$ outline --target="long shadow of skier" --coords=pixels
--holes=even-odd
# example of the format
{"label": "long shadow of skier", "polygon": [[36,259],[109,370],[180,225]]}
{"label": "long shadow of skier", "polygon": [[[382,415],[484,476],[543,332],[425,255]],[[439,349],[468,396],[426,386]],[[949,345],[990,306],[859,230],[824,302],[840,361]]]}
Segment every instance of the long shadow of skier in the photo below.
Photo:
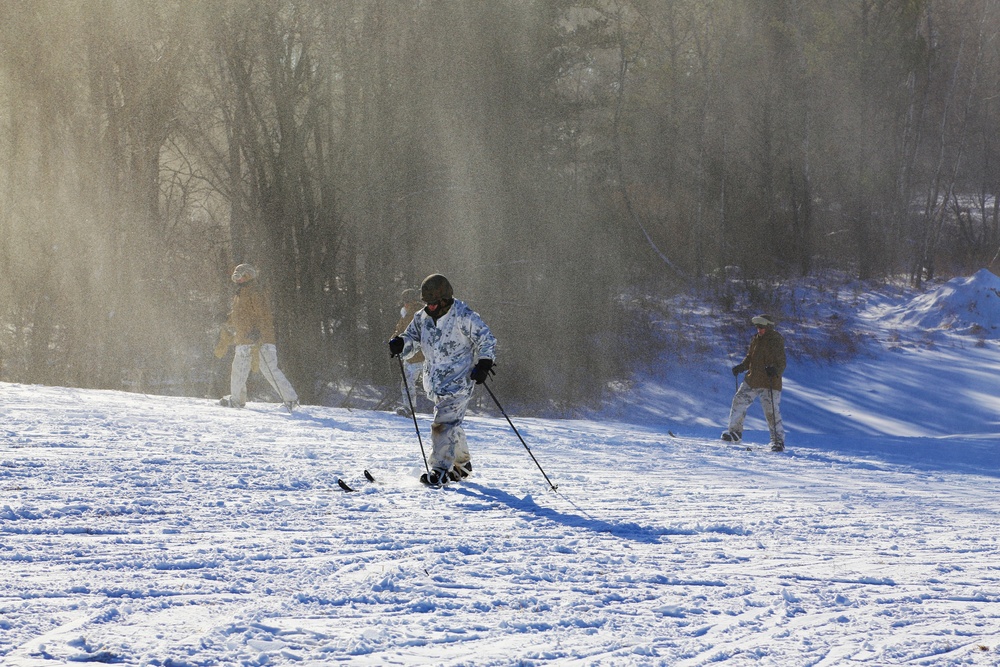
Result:
{"label": "long shadow of skier", "polygon": [[520,498],[502,490],[467,481],[452,487],[456,493],[480,500],[487,499],[507,506],[514,510],[552,521],[565,526],[609,534],[619,538],[648,543],[656,543],[665,535],[694,534],[695,531],[681,530],[642,526],[632,522],[612,522],[571,513],[565,513],[551,508],[538,505],[531,496]]}

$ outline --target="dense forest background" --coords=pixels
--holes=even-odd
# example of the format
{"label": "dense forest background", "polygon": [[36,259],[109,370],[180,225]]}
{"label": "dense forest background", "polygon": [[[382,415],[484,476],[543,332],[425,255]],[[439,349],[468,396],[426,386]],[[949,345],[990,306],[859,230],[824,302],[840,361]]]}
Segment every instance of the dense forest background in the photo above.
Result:
{"label": "dense forest background", "polygon": [[939,275],[992,265],[1000,248],[1000,2],[996,0],[31,0],[9,0],[0,9],[0,380],[212,396],[228,370],[210,354],[232,294],[231,268],[243,260],[257,264],[274,298],[281,363],[305,402],[320,402],[331,386],[396,386],[385,343],[398,316],[400,292],[441,271],[493,328],[501,343],[498,380],[518,400],[567,405],[599,399],[601,388],[657,347],[622,296],[635,288],[673,292],[737,273],[748,284],[837,269],[871,280],[905,276],[915,285]]}

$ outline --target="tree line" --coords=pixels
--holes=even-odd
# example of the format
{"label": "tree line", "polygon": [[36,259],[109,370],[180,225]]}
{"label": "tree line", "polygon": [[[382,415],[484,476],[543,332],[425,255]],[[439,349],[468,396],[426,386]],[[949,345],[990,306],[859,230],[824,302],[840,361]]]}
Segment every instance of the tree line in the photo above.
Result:
{"label": "tree line", "polygon": [[227,276],[240,261],[258,265],[274,299],[282,364],[306,402],[320,401],[331,384],[392,385],[394,378],[384,345],[398,314],[400,293],[431,273],[442,272],[493,327],[501,343],[497,380],[516,400],[560,408],[599,398],[603,387],[655,352],[659,343],[626,307],[633,289],[684,290],[736,265],[748,277],[773,280],[835,268],[870,280],[905,274],[916,286],[934,276],[991,265],[1000,249],[998,119],[1000,8],[995,0],[372,0],[25,0],[0,7],[0,322],[4,380],[108,388],[145,385],[167,393],[210,394],[211,347],[233,291]]}

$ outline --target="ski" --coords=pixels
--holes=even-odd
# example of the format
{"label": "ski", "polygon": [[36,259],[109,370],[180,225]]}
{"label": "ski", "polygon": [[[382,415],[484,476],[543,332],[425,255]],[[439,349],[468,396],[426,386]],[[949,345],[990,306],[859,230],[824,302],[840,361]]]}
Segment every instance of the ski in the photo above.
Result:
{"label": "ski", "polygon": [[[342,479],[338,477],[337,483],[340,488],[346,492],[355,492],[356,490],[348,484]],[[365,478],[368,482],[374,483],[375,479],[371,472],[366,469],[362,472]]]}
{"label": "ski", "polygon": [[723,441],[724,444],[727,445],[734,450],[751,452],[752,451],[763,451],[766,449],[760,446],[756,446],[742,442]]}
{"label": "ski", "polygon": [[727,442],[726,444],[730,445],[732,449],[743,451],[752,452],[782,453],[788,450],[774,450],[768,445],[763,446],[746,444],[741,442],[737,443]]}
{"label": "ski", "polygon": [[[345,492],[356,492],[357,490],[341,478],[337,478],[337,485]],[[431,484],[428,482],[426,473],[420,476],[420,482],[424,485],[433,488],[442,488],[446,483]],[[363,472],[364,478],[370,483],[376,483],[376,479],[370,471],[366,469]],[[456,482],[460,480],[449,479],[448,482]]]}

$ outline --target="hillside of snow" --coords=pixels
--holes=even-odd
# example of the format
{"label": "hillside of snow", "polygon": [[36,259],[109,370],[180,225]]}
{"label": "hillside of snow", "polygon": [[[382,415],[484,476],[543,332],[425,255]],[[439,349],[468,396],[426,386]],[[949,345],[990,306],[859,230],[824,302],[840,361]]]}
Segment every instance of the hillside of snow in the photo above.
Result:
{"label": "hillside of snow", "polygon": [[[383,412],[307,406],[290,415],[276,404],[253,403],[245,410],[224,409],[207,400],[0,383],[3,437],[0,453],[0,664],[22,666],[101,664],[180,666],[225,665],[1000,665],[1000,529],[997,522],[1000,335],[996,329],[1000,279],[982,272],[914,293],[902,289],[834,294],[804,290],[788,306],[781,325],[791,356],[782,406],[789,452],[771,454],[759,404],[751,407],[746,448],[718,441],[736,383],[728,369],[742,356],[752,331],[740,318],[715,328],[708,310],[698,332],[702,352],[685,360],[672,351],[591,420],[511,418],[558,491],[553,491],[504,418],[472,416],[466,424],[476,472],[468,481],[437,490],[420,486],[421,446],[411,420]],[[828,363],[797,358],[794,346],[830,350]],[[424,445],[430,446],[427,415],[419,420]],[[347,494],[336,485],[340,477],[357,489]],[[503,399],[502,376],[493,385]]]}
{"label": "hillside of snow", "polygon": [[[791,440],[802,434],[871,435],[899,437],[969,435],[990,439],[1000,430],[1000,278],[984,269],[969,278],[956,278],[924,292],[892,287],[862,292],[856,284],[836,290],[823,286],[812,289],[793,288],[784,298],[782,309],[776,312],[789,356],[782,413]],[[729,369],[742,359],[754,330],[748,319],[761,310],[743,305],[733,320],[720,327],[718,314],[707,309],[670,336],[699,337],[699,345],[710,350],[692,362],[668,354],[653,371],[639,376],[612,408],[615,418],[632,422],[669,424],[714,437],[724,424],[736,385]],[[751,424],[766,437],[767,429],[761,413],[750,409]],[[693,311],[687,304],[670,306]]]}

